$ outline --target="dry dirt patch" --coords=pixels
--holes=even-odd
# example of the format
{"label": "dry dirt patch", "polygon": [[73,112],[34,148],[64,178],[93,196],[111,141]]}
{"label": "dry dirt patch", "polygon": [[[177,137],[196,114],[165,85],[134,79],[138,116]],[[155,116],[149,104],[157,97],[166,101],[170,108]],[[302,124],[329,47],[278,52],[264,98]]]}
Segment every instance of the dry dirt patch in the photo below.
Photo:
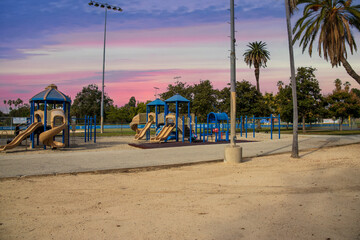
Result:
{"label": "dry dirt patch", "polygon": [[237,165],[218,163],[206,164],[145,172],[101,174],[84,174],[61,176],[14,179],[0,181],[0,239],[7,239],[360,239],[360,144],[353,145],[303,152],[300,159],[291,159],[288,154],[254,158]]}

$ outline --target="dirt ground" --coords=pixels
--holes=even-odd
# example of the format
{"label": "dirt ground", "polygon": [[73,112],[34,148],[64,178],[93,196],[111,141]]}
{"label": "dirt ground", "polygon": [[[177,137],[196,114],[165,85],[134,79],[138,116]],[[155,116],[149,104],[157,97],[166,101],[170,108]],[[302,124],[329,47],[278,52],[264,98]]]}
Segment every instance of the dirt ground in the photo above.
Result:
{"label": "dirt ground", "polygon": [[221,163],[212,163],[149,171],[124,173],[66,175],[55,176],[24,178],[0,181],[0,239],[193,239],[222,239],[360,239],[360,144],[301,152],[301,159],[290,159],[289,154],[277,155],[248,159],[243,163],[236,165]]}

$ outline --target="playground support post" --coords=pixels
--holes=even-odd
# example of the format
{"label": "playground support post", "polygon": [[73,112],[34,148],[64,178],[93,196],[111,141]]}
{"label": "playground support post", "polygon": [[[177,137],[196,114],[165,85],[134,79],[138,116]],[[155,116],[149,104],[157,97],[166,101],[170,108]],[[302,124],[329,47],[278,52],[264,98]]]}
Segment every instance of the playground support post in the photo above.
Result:
{"label": "playground support post", "polygon": [[183,115],[182,120],[182,142],[186,141],[185,140],[185,124],[184,120],[185,122],[185,118]]}

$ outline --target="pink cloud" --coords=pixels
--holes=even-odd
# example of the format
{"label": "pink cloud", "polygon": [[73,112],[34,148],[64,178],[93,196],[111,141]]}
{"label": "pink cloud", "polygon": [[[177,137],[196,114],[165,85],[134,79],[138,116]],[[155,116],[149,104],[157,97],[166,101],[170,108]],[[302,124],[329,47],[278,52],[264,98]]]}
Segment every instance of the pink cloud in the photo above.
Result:
{"label": "pink cloud", "polygon": [[[213,43],[224,41],[227,41],[228,31],[228,26],[225,24],[216,24],[212,25],[199,25],[190,27],[164,28],[145,30],[127,30],[107,31],[107,46],[112,47],[141,46],[164,45],[174,44]],[[77,46],[84,47],[101,46],[103,43],[103,32],[80,32],[82,33],[63,34],[59,34],[53,37],[58,41],[61,42],[60,46]]]}

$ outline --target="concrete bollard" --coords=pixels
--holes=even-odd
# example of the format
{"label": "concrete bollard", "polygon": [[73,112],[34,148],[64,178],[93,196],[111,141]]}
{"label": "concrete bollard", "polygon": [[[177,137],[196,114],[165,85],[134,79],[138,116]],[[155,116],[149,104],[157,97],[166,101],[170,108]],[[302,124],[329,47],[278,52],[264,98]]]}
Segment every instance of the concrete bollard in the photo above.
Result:
{"label": "concrete bollard", "polygon": [[239,146],[233,146],[229,145],[225,147],[225,151],[224,162],[229,163],[238,163],[242,162],[242,148]]}

